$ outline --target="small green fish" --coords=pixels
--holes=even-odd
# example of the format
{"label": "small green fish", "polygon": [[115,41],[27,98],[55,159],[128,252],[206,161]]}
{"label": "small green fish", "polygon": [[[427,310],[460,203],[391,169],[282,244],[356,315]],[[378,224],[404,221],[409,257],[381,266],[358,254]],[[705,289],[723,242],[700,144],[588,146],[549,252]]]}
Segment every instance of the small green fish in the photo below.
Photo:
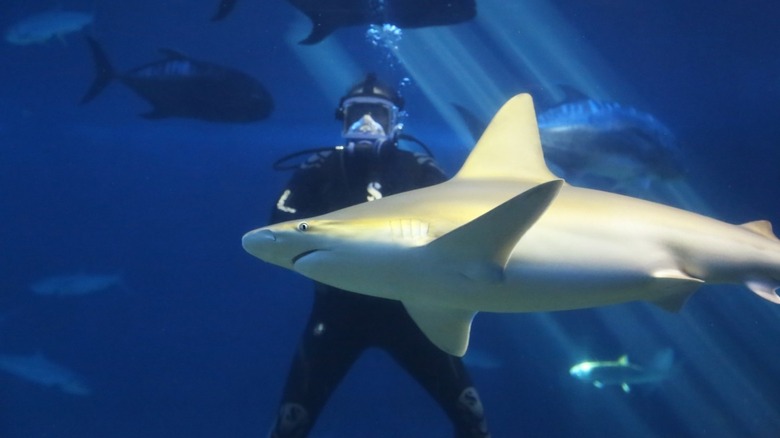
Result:
{"label": "small green fish", "polygon": [[673,350],[665,350],[656,356],[652,363],[646,366],[638,365],[630,362],[627,355],[623,355],[615,361],[584,361],[574,365],[569,369],[569,374],[579,380],[593,383],[594,387],[601,388],[610,385],[619,385],[626,393],[630,392],[630,385],[636,384],[655,383],[662,381],[667,377],[673,362]]}

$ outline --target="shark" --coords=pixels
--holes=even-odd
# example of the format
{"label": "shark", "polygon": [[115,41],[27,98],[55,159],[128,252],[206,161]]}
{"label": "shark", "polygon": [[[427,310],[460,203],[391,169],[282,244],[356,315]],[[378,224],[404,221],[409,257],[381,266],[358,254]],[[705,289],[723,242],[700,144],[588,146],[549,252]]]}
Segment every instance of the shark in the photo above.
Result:
{"label": "shark", "polygon": [[767,220],[735,225],[693,212],[619,194],[569,185],[552,173],[545,164],[532,96],[522,93],[510,99],[498,111],[462,166],[450,180],[433,186],[389,196],[308,219],[273,224],[250,231],[242,237],[243,248],[252,255],[315,280],[356,293],[400,300],[419,327],[437,347],[459,357],[467,351],[472,321],[477,312],[542,312],[589,308],[643,300],[673,311],[681,309],[686,300],[704,284],[738,283],[764,299],[780,305],[776,290],[780,283],[780,243]]}
{"label": "shark", "polygon": [[42,44],[56,38],[64,42],[64,36],[68,34],[78,32],[93,22],[94,14],[78,11],[70,11],[58,9],[54,9],[27,17],[7,28],[4,39],[9,43],[15,45],[21,45]]}
{"label": "shark", "polygon": [[626,354],[621,356],[616,360],[610,361],[596,361],[586,360],[572,366],[568,372],[571,376],[581,381],[592,383],[595,387],[600,389],[606,386],[620,386],[625,393],[631,392],[631,385],[659,383],[667,378],[673,364],[673,352],[670,348],[657,354],[651,363],[646,365],[641,365],[631,362]]}
{"label": "shark", "polygon": [[45,386],[53,386],[68,394],[82,396],[90,395],[92,392],[81,376],[70,370],[46,358],[42,353],[39,352],[32,355],[0,355],[0,369],[10,374],[28,381]]}

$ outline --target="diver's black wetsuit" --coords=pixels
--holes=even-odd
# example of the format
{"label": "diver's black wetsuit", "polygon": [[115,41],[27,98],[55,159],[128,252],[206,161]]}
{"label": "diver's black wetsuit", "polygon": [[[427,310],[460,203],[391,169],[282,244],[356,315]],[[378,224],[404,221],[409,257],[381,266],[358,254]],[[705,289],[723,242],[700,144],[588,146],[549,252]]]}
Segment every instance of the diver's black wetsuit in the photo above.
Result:
{"label": "diver's black wetsuit", "polygon": [[[275,438],[306,437],[327,400],[354,362],[366,348],[377,347],[386,351],[433,396],[454,424],[456,437],[489,437],[479,397],[461,360],[442,351],[429,341],[412,320],[399,301],[360,295],[317,283],[313,309],[293,361],[283,394],[278,417],[270,435]],[[391,145],[384,145],[379,156],[373,153],[363,155],[343,150],[333,150],[316,154],[297,170],[273,209],[272,223],[321,214],[376,198],[442,182],[447,178],[430,157],[414,154]]]}

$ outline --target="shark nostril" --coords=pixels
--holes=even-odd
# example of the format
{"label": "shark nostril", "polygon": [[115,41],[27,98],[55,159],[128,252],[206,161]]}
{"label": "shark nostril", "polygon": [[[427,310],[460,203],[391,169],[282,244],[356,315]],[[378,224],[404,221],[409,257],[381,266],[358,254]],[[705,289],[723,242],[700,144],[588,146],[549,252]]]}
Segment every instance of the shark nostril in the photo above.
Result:
{"label": "shark nostril", "polygon": [[272,231],[268,230],[260,230],[256,233],[258,238],[265,240],[272,241],[276,241],[276,237],[274,233]]}

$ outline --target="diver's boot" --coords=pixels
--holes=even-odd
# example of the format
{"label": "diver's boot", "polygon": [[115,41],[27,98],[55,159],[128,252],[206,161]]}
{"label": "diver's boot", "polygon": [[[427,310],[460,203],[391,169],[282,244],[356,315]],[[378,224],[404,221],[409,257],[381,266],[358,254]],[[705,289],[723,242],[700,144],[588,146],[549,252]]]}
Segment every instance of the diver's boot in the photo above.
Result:
{"label": "diver's boot", "polygon": [[490,438],[484,414],[484,410],[477,390],[473,387],[468,387],[462,391],[458,398],[458,422],[455,436],[458,438]]}
{"label": "diver's boot", "polygon": [[302,405],[295,403],[285,403],[280,406],[278,417],[267,438],[304,438],[308,434],[311,424],[309,413]]}

